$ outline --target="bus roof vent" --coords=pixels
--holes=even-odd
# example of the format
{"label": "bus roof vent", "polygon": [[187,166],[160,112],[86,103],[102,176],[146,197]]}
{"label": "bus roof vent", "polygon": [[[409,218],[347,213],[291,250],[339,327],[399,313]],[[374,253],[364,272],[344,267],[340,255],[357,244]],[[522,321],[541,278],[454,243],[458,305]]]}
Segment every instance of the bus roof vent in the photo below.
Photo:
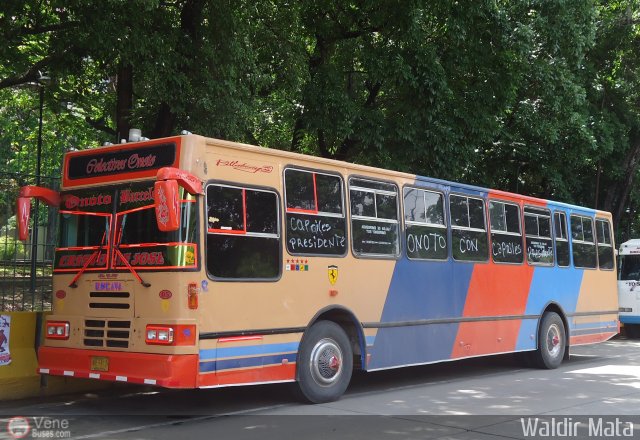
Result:
{"label": "bus roof vent", "polygon": [[129,130],[128,141],[131,142],[137,142],[141,140],[142,134],[140,129],[132,128]]}

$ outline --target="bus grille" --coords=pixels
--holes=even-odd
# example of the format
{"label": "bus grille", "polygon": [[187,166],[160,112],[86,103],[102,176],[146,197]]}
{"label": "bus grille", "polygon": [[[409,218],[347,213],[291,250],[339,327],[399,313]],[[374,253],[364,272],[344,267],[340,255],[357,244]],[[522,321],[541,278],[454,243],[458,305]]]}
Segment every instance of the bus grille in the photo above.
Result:
{"label": "bus grille", "polygon": [[130,305],[129,300],[130,296],[130,292],[89,292],[90,297],[89,308],[94,309],[130,309]]}
{"label": "bus grille", "polygon": [[84,345],[90,347],[128,348],[131,322],[130,321],[100,320],[92,319],[90,320],[85,320],[84,339]]}

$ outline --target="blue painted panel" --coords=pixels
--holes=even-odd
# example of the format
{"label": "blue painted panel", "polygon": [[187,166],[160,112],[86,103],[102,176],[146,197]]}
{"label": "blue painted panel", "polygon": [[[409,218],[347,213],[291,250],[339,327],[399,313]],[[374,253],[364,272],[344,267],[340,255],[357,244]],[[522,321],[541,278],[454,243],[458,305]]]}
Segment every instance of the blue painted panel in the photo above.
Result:
{"label": "blue painted panel", "polygon": [[299,342],[294,342],[290,343],[266,344],[236,347],[205,349],[199,351],[200,360],[218,359],[231,357],[248,356],[272,353],[287,352],[294,352],[298,350]]}
{"label": "blue painted panel", "polygon": [[584,270],[580,269],[568,269],[539,267],[535,269],[531,285],[525,314],[540,314],[548,303],[553,301],[559,304],[565,312],[570,313],[575,311],[580,291]]}
{"label": "blue painted panel", "polygon": [[[383,323],[443,318],[457,318],[462,316],[469,286],[474,267],[474,263],[457,263],[450,259],[446,261],[418,261],[401,258],[396,264],[381,319]],[[450,359],[453,346],[458,329],[458,323],[384,328],[379,329],[373,347],[368,351],[371,356],[368,369],[379,369],[402,365],[426,363]],[[465,188],[452,188],[456,193],[484,197],[485,193]],[[446,193],[446,209],[448,213],[448,193]],[[448,241],[452,241],[449,233]]]}
{"label": "blue painted panel", "polygon": [[[537,348],[536,341],[537,328],[538,324],[538,319],[524,319],[521,321],[521,325],[518,338],[515,349],[518,351],[527,350],[532,350]],[[533,334],[533,338],[531,337]]]}
{"label": "blue painted panel", "polygon": [[199,364],[200,373],[204,373],[231,369],[257,367],[281,364],[284,358],[290,362],[296,362],[297,356],[295,353],[285,354],[244,358],[232,359],[213,361],[201,361]]}
{"label": "blue painted panel", "polygon": [[367,369],[371,370],[397,366],[429,363],[449,359],[451,352],[451,348],[457,332],[458,324],[434,324],[426,326],[416,326],[385,328],[379,330],[375,345],[371,351],[372,357]]}
{"label": "blue painted panel", "polygon": [[[551,302],[557,303],[567,313],[571,313],[575,311],[580,291],[584,271],[580,269],[549,267],[535,267],[525,312],[526,315],[540,315],[546,306]],[[531,343],[530,338],[532,332],[531,328],[523,326],[519,332],[518,341],[516,345],[517,349],[526,349],[521,347],[529,347]],[[537,324],[535,329],[533,329],[533,334],[537,335]],[[537,346],[534,341],[534,347]]]}

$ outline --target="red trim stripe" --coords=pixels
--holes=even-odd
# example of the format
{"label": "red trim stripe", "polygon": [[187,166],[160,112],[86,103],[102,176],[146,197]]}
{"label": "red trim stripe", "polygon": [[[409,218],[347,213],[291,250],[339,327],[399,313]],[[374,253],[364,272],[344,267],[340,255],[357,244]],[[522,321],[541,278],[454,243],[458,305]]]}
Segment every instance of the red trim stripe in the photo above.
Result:
{"label": "red trim stripe", "polygon": [[608,340],[615,336],[619,332],[607,332],[605,333],[600,333],[587,335],[583,335],[571,336],[570,341],[570,345],[583,345],[590,344],[607,341]]}
{"label": "red trim stripe", "polygon": [[316,173],[313,173],[313,180],[314,196],[315,212],[318,213],[318,203],[317,186]]}
{"label": "red trim stripe", "polygon": [[218,343],[236,342],[241,341],[260,340],[264,339],[262,335],[256,335],[254,336],[242,336],[232,337],[222,338],[218,339]]}
{"label": "red trim stripe", "polygon": [[312,173],[313,183],[314,199],[315,209],[311,209],[313,210],[299,208],[287,207],[286,210],[287,213],[296,213],[311,214],[316,215],[319,213],[318,208],[317,184],[316,177],[317,173]]}
{"label": "red trim stripe", "polygon": [[241,385],[270,382],[276,382],[291,381],[295,380],[296,362],[277,365],[221,372],[204,374],[198,374],[197,387],[216,387],[236,385]]}
{"label": "red trim stripe", "polygon": [[247,213],[246,194],[246,189],[242,188],[243,206],[243,230],[246,235],[247,229]]}

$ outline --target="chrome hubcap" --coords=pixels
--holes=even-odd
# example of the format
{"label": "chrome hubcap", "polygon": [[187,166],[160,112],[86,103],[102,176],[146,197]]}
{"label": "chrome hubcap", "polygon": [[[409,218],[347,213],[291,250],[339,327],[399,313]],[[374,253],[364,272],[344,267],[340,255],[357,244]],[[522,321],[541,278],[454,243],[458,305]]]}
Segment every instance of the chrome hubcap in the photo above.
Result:
{"label": "chrome hubcap", "polygon": [[560,327],[556,324],[552,324],[549,328],[547,332],[546,338],[546,342],[547,350],[550,356],[555,358],[559,355],[562,348]]}
{"label": "chrome hubcap", "polygon": [[326,338],[320,340],[314,347],[311,353],[310,366],[311,374],[315,382],[323,386],[328,386],[337,381],[342,372],[343,360],[343,354],[336,342],[331,339]]}

